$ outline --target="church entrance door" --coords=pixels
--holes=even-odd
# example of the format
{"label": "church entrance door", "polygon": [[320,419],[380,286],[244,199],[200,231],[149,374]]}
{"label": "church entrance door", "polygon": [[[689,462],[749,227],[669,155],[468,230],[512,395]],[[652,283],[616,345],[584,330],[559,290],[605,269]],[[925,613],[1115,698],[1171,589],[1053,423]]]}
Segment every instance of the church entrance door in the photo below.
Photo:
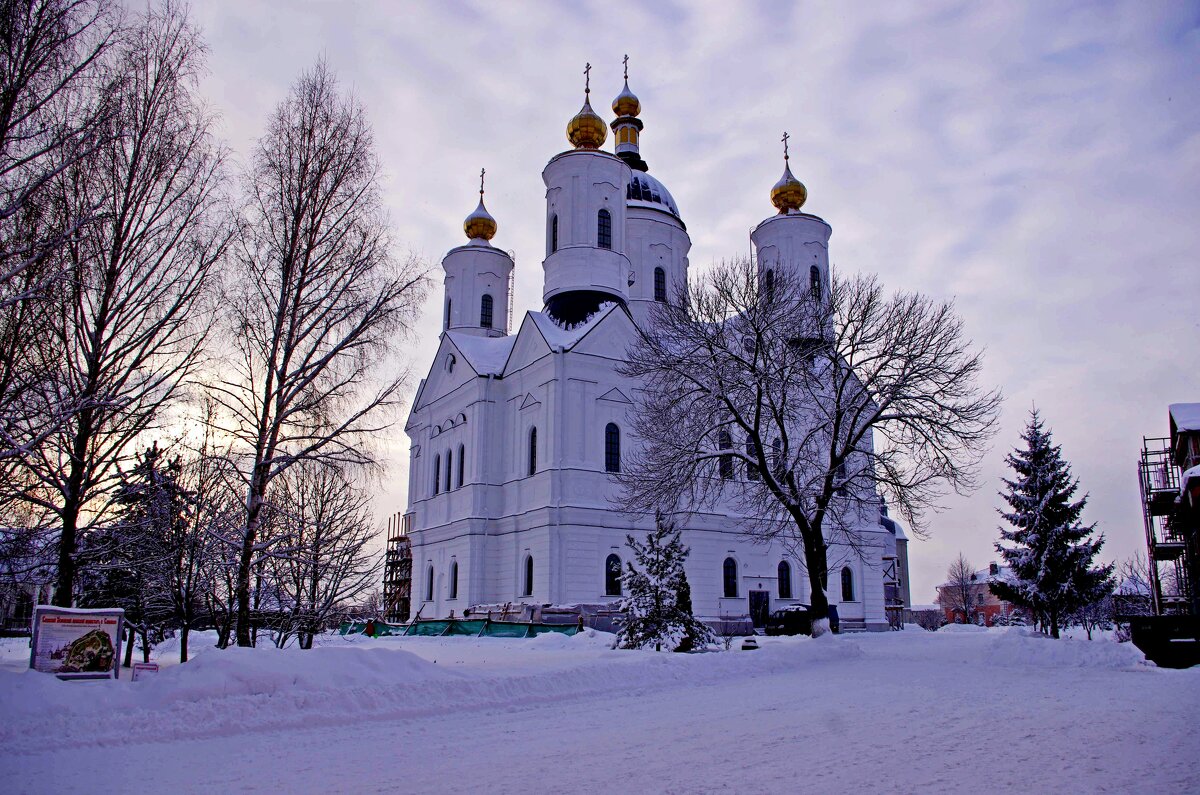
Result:
{"label": "church entrance door", "polygon": [[769,603],[770,599],[769,592],[765,590],[752,590],[748,592],[749,600],[749,610],[752,623],[755,628],[761,628],[765,626],[769,613]]}

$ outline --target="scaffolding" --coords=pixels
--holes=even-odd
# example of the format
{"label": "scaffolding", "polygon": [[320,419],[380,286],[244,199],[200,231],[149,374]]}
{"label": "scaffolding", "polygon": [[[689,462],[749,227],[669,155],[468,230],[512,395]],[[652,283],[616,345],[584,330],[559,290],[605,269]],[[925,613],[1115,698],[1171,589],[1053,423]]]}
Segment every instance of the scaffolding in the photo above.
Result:
{"label": "scaffolding", "polygon": [[1191,538],[1181,494],[1178,467],[1173,455],[1171,438],[1144,437],[1139,469],[1139,477],[1151,580],[1151,593],[1154,615],[1190,615],[1194,604],[1191,578],[1192,562]]}
{"label": "scaffolding", "polygon": [[385,621],[396,623],[408,622],[411,611],[412,566],[411,542],[408,536],[412,521],[412,514],[396,513],[388,519],[388,532],[384,572],[383,589]]}

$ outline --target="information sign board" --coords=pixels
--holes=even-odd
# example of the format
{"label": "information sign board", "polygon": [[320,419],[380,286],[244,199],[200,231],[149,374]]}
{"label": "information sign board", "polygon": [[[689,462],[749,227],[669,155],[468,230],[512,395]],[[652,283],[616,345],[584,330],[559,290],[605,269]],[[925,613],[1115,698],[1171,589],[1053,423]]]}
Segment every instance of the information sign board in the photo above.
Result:
{"label": "information sign board", "polygon": [[119,608],[91,609],[66,608],[37,605],[33,615],[30,667],[36,670],[54,674],[63,679],[93,679],[118,678],[124,611]]}

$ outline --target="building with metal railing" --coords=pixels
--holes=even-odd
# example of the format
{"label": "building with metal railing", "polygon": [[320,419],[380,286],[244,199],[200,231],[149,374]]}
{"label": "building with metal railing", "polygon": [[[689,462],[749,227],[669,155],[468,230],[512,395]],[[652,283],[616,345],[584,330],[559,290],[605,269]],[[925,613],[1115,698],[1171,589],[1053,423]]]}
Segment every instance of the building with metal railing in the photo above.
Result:
{"label": "building with metal railing", "polygon": [[1170,435],[1166,437],[1144,437],[1138,471],[1148,554],[1153,617],[1130,617],[1134,642],[1152,659],[1162,665],[1179,665],[1200,663],[1200,573],[1200,446],[1200,403],[1178,403],[1169,406]]}

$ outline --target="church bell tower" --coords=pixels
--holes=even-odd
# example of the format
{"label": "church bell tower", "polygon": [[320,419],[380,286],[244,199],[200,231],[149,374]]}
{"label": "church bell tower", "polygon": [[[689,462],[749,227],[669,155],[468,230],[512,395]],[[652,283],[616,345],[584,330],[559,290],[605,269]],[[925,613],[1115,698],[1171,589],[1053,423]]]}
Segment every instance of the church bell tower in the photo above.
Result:
{"label": "church bell tower", "polygon": [[543,265],[545,275],[543,297],[547,312],[560,323],[580,323],[605,302],[625,303],[628,297],[629,260],[625,253],[626,193],[630,178],[630,168],[620,157],[599,150],[607,138],[607,126],[590,105],[590,64],[586,67],[585,100],[582,108],[567,124],[567,136],[573,148],[552,158],[542,173],[546,189],[546,256]]}
{"label": "church bell tower", "polygon": [[482,336],[504,336],[508,334],[510,286],[514,265],[511,255],[489,243],[498,230],[497,222],[486,209],[484,203],[484,170],[480,171],[479,206],[464,220],[464,230],[469,242],[453,249],[443,258],[444,280],[444,329]]}

